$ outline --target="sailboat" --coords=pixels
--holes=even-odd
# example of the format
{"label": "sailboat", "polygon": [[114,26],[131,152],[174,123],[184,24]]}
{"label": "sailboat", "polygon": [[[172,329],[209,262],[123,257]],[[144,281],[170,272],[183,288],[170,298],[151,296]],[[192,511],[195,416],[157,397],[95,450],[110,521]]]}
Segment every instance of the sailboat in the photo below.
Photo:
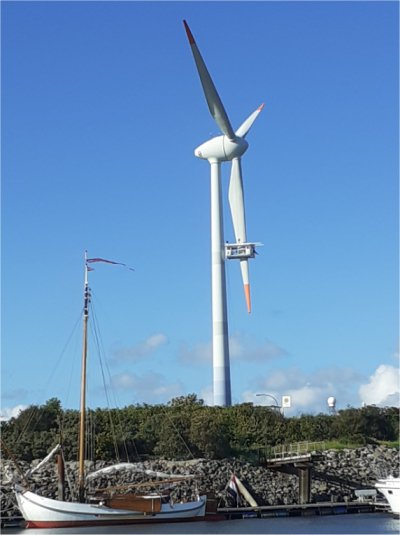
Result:
{"label": "sailboat", "polygon": [[78,501],[74,502],[58,500],[44,497],[19,484],[15,486],[16,498],[27,528],[50,528],[129,524],[163,522],[173,522],[205,519],[207,497],[198,495],[195,500],[182,503],[174,503],[163,493],[138,495],[133,493],[95,496],[90,499],[85,495],[85,424],[86,402],[86,371],[88,343],[87,333],[88,329],[90,294],[88,279],[88,272],[93,269],[88,265],[93,262],[120,263],[100,258],[89,259],[85,251],[84,288],[83,329],[80,414],[79,447]]}

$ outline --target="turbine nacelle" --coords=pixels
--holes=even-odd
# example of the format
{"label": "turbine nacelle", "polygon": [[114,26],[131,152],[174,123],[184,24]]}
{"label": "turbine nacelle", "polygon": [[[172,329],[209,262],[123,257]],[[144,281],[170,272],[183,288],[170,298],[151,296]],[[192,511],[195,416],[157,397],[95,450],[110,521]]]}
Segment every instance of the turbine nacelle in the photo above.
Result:
{"label": "turbine nacelle", "polygon": [[213,138],[205,142],[194,150],[195,157],[211,161],[229,161],[235,158],[239,158],[244,154],[248,147],[247,141],[243,138],[237,136],[234,140],[230,140],[226,135],[222,135]]}

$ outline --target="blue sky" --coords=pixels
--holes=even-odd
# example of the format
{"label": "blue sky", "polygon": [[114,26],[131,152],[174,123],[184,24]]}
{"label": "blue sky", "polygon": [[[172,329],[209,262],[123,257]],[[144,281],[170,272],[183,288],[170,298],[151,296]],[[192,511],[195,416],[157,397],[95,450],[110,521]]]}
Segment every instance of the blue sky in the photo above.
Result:
{"label": "blue sky", "polygon": [[[80,325],[67,343],[82,308],[83,252],[133,265],[135,273],[116,266],[97,265],[90,281],[110,382],[119,404],[168,402],[172,397],[194,393],[210,403],[212,386],[210,277],[209,164],[194,157],[193,149],[219,131],[208,111],[182,23],[187,19],[235,129],[264,101],[265,106],[248,137],[250,147],[243,159],[248,238],[265,244],[250,265],[253,311],[247,315],[238,263],[227,263],[227,276],[233,402],[270,403],[254,394],[292,395],[291,415],[326,410],[326,397],[336,395],[338,408],[365,403],[398,404],[398,120],[398,2],[2,2],[2,416],[14,415],[19,407],[59,397],[65,407],[77,407]],[[102,377],[91,349],[90,405],[106,406],[100,392]],[[225,239],[234,240],[227,202],[229,166],[224,166]]]}

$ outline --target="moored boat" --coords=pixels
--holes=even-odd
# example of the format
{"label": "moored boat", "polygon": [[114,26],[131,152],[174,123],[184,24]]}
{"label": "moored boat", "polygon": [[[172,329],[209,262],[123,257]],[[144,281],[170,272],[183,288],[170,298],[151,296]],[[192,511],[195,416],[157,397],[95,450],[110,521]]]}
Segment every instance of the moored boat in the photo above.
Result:
{"label": "moored boat", "polygon": [[390,507],[391,512],[396,515],[400,515],[400,477],[396,477],[388,476],[390,477],[379,479],[375,485],[378,491],[382,493],[388,502]]}
{"label": "moored boat", "polygon": [[46,498],[27,490],[17,487],[16,494],[18,505],[25,519],[27,528],[47,528],[92,526],[163,522],[173,522],[189,520],[204,519],[206,502],[206,496],[199,496],[196,501],[175,504],[171,502],[162,503],[162,495],[137,496],[127,495],[125,499],[115,498],[95,503],[81,503],[67,502]]}

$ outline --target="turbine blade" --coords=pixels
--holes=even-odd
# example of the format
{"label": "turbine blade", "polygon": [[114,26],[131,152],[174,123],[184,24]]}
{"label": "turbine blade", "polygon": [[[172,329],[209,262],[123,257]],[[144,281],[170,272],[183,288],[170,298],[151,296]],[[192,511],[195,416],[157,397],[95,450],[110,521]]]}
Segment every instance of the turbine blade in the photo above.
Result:
{"label": "turbine blade", "polygon": [[235,140],[235,134],[221,100],[216,89],[202,57],[187,22],[183,21],[195,62],[210,112],[216,122],[223,133],[231,140]]}
{"label": "turbine blade", "polygon": [[240,265],[243,283],[246,302],[248,314],[249,313],[250,315],[251,311],[251,306],[250,287],[249,278],[248,261],[249,260],[245,259],[244,260],[240,260]]}
{"label": "turbine blade", "polygon": [[[234,158],[232,162],[231,174],[229,188],[229,201],[232,219],[236,240],[239,243],[243,243],[247,242],[246,231],[244,201],[243,186],[241,168],[241,162],[239,158]],[[250,290],[249,277],[248,260],[244,259],[240,261],[240,265],[248,313],[251,313],[251,307]]]}
{"label": "turbine blade", "polygon": [[232,161],[231,174],[229,188],[229,202],[236,241],[242,243],[246,242],[246,226],[245,219],[244,198],[242,178],[241,167],[241,162],[239,158],[234,158]]}
{"label": "turbine blade", "polygon": [[261,104],[257,109],[257,110],[252,113],[242,124],[237,130],[236,132],[236,136],[241,137],[245,137],[249,131],[255,120],[264,107],[264,104]]}

